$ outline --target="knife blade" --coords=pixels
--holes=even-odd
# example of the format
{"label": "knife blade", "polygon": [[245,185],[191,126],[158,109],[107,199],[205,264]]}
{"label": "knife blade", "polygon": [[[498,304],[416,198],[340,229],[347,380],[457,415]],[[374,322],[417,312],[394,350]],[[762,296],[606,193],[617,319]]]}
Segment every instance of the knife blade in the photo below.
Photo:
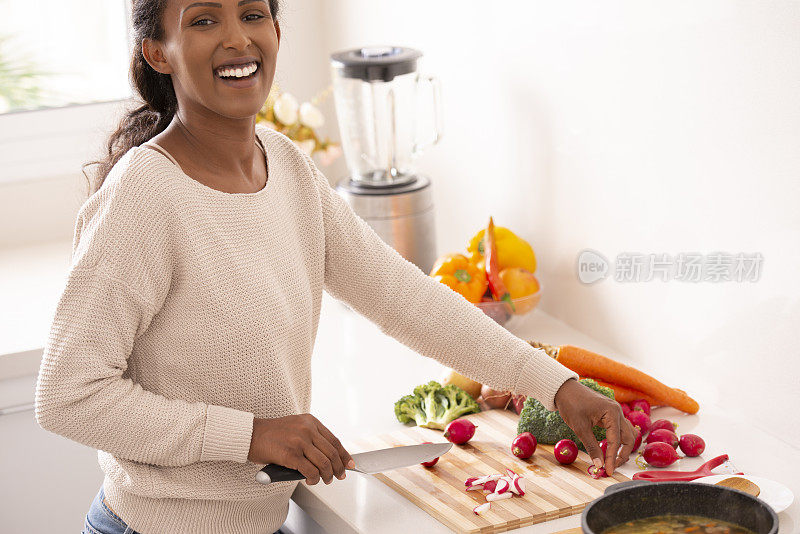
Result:
{"label": "knife blade", "polygon": [[[395,447],[353,454],[351,455],[356,467],[348,470],[360,472],[366,474],[373,474],[413,465],[432,460],[437,457],[441,456],[450,450],[453,444],[448,442]],[[307,478],[297,470],[275,464],[266,464],[256,475],[256,481],[266,485],[272,482],[302,480]]]}

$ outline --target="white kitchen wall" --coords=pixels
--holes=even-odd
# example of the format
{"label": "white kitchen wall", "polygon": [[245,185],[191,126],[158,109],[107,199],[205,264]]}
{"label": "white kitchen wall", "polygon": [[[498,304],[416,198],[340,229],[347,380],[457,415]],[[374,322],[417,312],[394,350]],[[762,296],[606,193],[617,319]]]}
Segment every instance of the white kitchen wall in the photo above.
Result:
{"label": "white kitchen wall", "polygon": [[[797,1],[748,2],[534,1],[460,2],[342,0],[324,3],[329,50],[386,43],[420,48],[425,54],[423,69],[442,78],[445,107],[445,137],[419,164],[435,181],[440,252],[460,250],[489,215],[531,241],[537,251],[544,309],[617,350],[641,368],[696,395],[701,402],[716,402],[793,444],[800,441],[799,349],[800,299],[798,280],[800,217],[800,5]],[[588,247],[604,254],[612,264],[619,253],[761,253],[763,261],[758,282],[616,282],[612,277],[589,286],[576,277],[577,254]],[[569,343],[570,339],[545,339],[553,343]]]}

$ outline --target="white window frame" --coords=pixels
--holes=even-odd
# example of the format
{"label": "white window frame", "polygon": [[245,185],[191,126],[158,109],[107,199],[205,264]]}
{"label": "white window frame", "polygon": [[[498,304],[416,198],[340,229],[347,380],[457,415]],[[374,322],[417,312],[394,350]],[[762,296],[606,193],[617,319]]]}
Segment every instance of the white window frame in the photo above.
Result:
{"label": "white window frame", "polygon": [[8,112],[0,116],[0,183],[47,179],[81,172],[81,165],[102,155],[106,138],[120,121],[122,111],[132,102],[130,98],[104,102],[70,105],[57,108]]}

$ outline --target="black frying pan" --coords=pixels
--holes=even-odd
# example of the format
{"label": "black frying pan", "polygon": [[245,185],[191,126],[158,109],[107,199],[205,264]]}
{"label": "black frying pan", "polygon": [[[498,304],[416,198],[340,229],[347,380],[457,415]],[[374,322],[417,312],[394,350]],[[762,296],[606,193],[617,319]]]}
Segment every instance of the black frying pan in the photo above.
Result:
{"label": "black frying pan", "polygon": [[584,534],[601,534],[606,528],[625,522],[652,516],[671,514],[697,515],[731,522],[750,529],[758,534],[777,534],[779,522],[777,515],[768,505],[746,493],[726,487],[696,483],[678,482],[663,482],[631,481],[617,484],[606,489],[605,494],[588,505],[582,513],[581,526]]}

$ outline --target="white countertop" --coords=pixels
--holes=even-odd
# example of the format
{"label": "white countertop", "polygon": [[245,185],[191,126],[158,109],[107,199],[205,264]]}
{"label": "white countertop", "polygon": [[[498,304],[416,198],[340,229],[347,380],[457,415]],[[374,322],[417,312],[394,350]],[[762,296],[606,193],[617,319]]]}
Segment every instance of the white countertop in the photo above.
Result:
{"label": "white countertop", "polygon": [[[343,441],[365,435],[386,433],[403,428],[393,414],[394,402],[419,384],[442,376],[445,368],[434,360],[422,357],[393,339],[382,334],[375,325],[326,295],[313,360],[312,413]],[[349,472],[345,480],[311,486],[301,482],[292,499],[330,533],[400,534],[408,532],[412,524],[415,531],[434,534],[452,531],[376,478]],[[701,458],[684,458],[669,469],[694,469],[711,458],[727,452],[737,468],[748,474],[769,478],[783,483],[800,497],[800,450],[741,421],[718,406],[703,403],[697,415],[689,416],[671,408],[659,408],[654,411],[654,419],[666,418],[679,423],[679,434],[691,432],[703,436],[708,448]],[[558,344],[568,343],[611,354],[615,352],[538,309],[506,326],[522,339]],[[550,533],[580,526],[580,514],[515,530],[521,533]],[[781,533],[800,532],[800,504],[797,500],[780,515]],[[629,477],[638,470],[632,460],[618,470]]]}
{"label": "white countertop", "polygon": [[[313,360],[312,413],[343,441],[367,435],[387,433],[403,427],[393,416],[394,402],[419,384],[442,376],[444,369],[437,361],[422,357],[393,339],[382,334],[376,326],[325,294]],[[1,379],[37,371],[41,351],[68,269],[71,243],[63,241],[22,248],[0,250],[0,373]],[[345,480],[308,486],[301,481],[292,499],[330,533],[394,534],[413,530],[432,534],[452,532],[425,512],[373,477],[349,472]],[[800,450],[742,421],[721,407],[702,402],[699,415],[687,416],[668,408],[656,409],[655,418],[665,417],[679,423],[679,434],[692,431],[704,437],[708,447],[702,458],[683,459],[671,469],[692,469],[718,454],[727,453],[738,468],[746,473],[780,481],[800,497]],[[612,350],[537,309],[523,318],[515,318],[507,327],[523,339],[534,339],[555,344],[568,343],[612,354]],[[521,533],[550,533],[580,526],[580,514],[516,530]],[[800,532],[800,503],[796,500],[786,511],[779,514],[782,534]],[[1,398],[5,405],[24,402],[8,391]],[[630,461],[619,470],[630,477],[637,470]]]}

